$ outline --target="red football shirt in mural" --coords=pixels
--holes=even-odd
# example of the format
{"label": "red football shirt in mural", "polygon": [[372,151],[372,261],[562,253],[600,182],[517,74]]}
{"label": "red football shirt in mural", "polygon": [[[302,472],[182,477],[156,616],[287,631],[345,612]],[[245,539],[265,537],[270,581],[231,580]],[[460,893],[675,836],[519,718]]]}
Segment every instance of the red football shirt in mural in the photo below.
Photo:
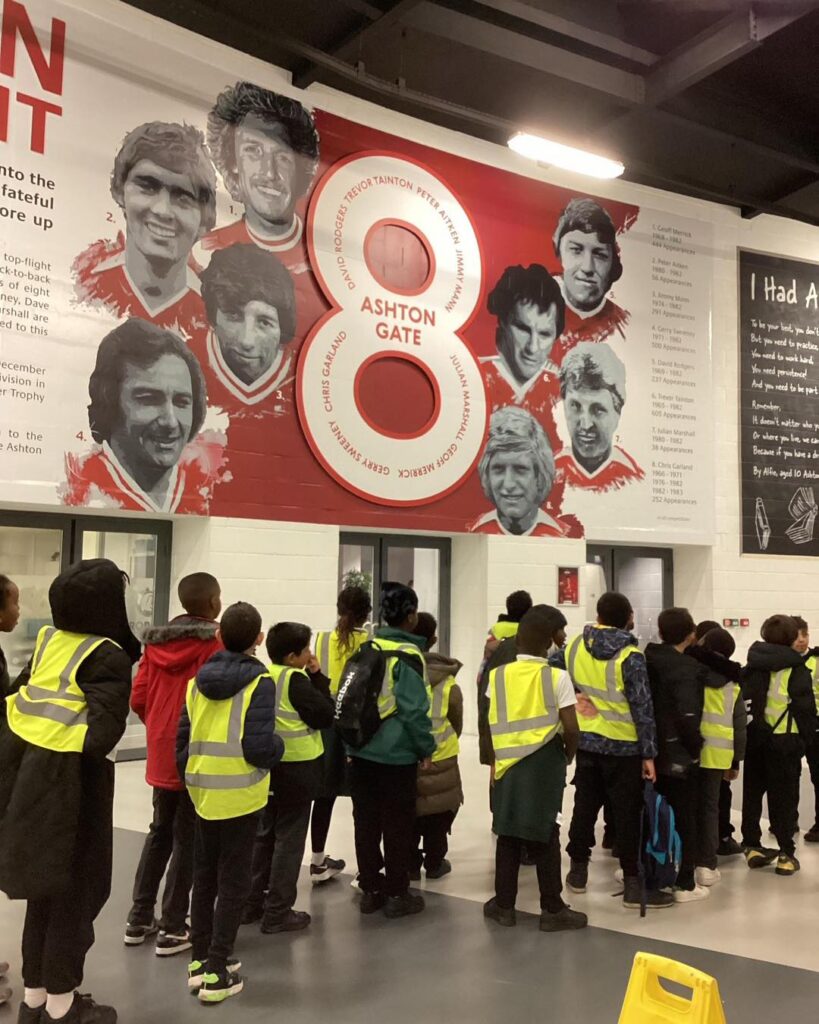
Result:
{"label": "red football shirt in mural", "polygon": [[608,460],[591,474],[579,464],[570,450],[561,452],[556,459],[558,475],[568,487],[584,489],[599,492],[619,489],[629,483],[644,479],[645,473],[632,457],[621,448],[615,445]]}

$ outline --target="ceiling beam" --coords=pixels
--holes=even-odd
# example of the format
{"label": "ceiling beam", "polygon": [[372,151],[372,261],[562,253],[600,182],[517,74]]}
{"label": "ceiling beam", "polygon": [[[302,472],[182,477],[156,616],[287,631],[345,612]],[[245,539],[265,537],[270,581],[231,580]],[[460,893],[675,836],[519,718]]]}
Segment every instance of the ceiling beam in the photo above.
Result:
{"label": "ceiling beam", "polygon": [[[399,23],[420,4],[422,0],[392,0],[391,6],[368,24],[351,32],[346,33],[328,48],[330,55],[340,60],[352,60],[361,52],[361,48],[379,34]],[[306,88],[318,80],[318,65],[308,60],[304,66],[296,69],[292,77],[293,84],[299,88]]]}
{"label": "ceiling beam", "polygon": [[383,13],[381,9],[363,0],[341,0],[342,4],[373,21],[379,19]]}
{"label": "ceiling beam", "polygon": [[577,41],[611,55],[647,67],[655,65],[659,58],[655,53],[628,43],[616,37],[551,13],[522,0],[476,0],[474,1],[493,11],[501,13]]}
{"label": "ceiling beam", "polygon": [[656,107],[756,49],[769,37],[802,17],[806,10],[790,10],[777,13],[762,13],[752,5],[748,10],[728,17],[694,38],[662,60],[647,76],[645,102]]}
{"label": "ceiling beam", "polygon": [[452,9],[439,6],[429,0],[421,0],[404,20],[405,24],[426,33],[431,34],[576,83],[629,104],[641,104],[644,99],[644,82],[641,75],[625,71],[588,57],[574,54],[566,50]]}
{"label": "ceiling beam", "polygon": [[[819,183],[819,174],[807,174],[792,182],[788,186],[781,188],[774,194],[765,196],[765,200],[770,203],[787,205],[791,200],[795,199],[808,189]],[[754,206],[743,206],[742,215],[744,219],[752,219],[766,211]]]}

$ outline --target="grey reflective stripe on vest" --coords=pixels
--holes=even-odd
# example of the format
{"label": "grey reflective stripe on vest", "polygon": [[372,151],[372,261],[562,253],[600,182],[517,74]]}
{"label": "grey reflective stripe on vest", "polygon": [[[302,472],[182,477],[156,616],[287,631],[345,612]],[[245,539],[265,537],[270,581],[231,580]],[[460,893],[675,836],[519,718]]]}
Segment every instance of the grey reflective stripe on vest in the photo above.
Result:
{"label": "grey reflective stripe on vest", "polygon": [[440,747],[451,738],[456,737],[456,733],[451,724],[444,716],[444,701],[446,682],[442,683],[433,689],[433,696],[430,715],[437,745]]}
{"label": "grey reflective stripe on vest", "polygon": [[255,769],[248,773],[233,775],[218,775],[202,773],[186,773],[185,779],[187,787],[216,790],[226,790],[244,788],[257,784],[267,777],[269,773],[261,769]]}
{"label": "grey reflective stripe on vest", "polygon": [[35,671],[39,664],[46,647],[55,634],[57,629],[53,627],[46,627],[44,633],[43,640],[40,646],[36,651],[32,660],[31,673]]}
{"label": "grey reflective stripe on vest", "polygon": [[329,641],[330,637],[330,632],[318,632],[316,639],[316,654],[320,667],[322,673],[329,678],[330,672],[330,645]]}
{"label": "grey reflective stripe on vest", "polygon": [[[704,710],[702,716],[702,723],[733,729],[733,716],[736,693],[735,685],[729,683],[723,688],[722,697],[724,707],[722,713],[718,713]],[[732,747],[732,742],[725,740],[721,741],[715,737],[705,736],[706,744],[714,746]]]}
{"label": "grey reflective stripe on vest", "polygon": [[[85,698],[70,690],[71,676],[92,648],[98,645],[102,638],[95,636],[90,636],[80,644],[59,676],[60,686],[56,691],[28,683],[26,687],[26,696],[36,700],[65,700],[77,702],[84,702]],[[32,676],[39,666],[45,648],[57,631],[53,629],[45,638],[39,650],[36,666],[32,663]]]}
{"label": "grey reflective stripe on vest", "polygon": [[302,738],[313,735],[316,731],[304,725],[303,720],[296,711],[281,710],[281,705],[286,682],[289,693],[289,681],[296,669],[286,669],[280,677],[280,681],[276,685],[275,715],[283,721],[302,723],[303,728],[293,730],[289,729],[285,732],[280,734],[284,740]]}
{"label": "grey reflective stripe on vest", "polygon": [[[508,716],[506,688],[506,670],[509,666],[505,665],[496,669],[495,684],[496,708],[497,722],[490,725],[491,736],[507,734],[511,731],[522,731],[539,728],[546,728],[557,725],[559,718],[558,708],[555,701],[552,680],[551,668],[545,665],[541,672],[541,682],[546,713],[529,719],[521,719],[510,722]],[[495,750],[496,758],[501,759],[505,753]],[[535,744],[532,750],[536,749],[541,744]],[[526,748],[514,747],[516,751]]]}
{"label": "grey reflective stripe on vest", "polygon": [[568,649],[567,666],[570,677],[574,685],[583,693],[593,699],[595,695],[609,702],[624,705],[626,709],[622,712],[610,709],[605,709],[595,706],[595,710],[600,717],[607,721],[632,724],[633,718],[624,693],[617,688],[617,666],[619,659],[619,655],[605,662],[605,691],[578,680],[575,671],[575,665],[579,646],[582,641],[582,635],[578,635],[570,644]]}
{"label": "grey reflective stripe on vest", "polygon": [[[194,741],[189,744],[189,757],[198,756],[225,757],[243,757],[243,752],[241,739],[242,727],[242,690],[231,699],[231,708],[229,720],[227,741]],[[193,694],[199,692],[195,684]]]}
{"label": "grey reflective stripe on vest", "polygon": [[[15,709],[19,714],[51,720],[67,726],[87,725],[88,715],[87,707],[78,712],[71,709],[55,703],[42,701],[30,702],[18,691],[15,701]],[[74,696],[73,701],[78,702],[82,699]]]}
{"label": "grey reflective stripe on vest", "polygon": [[813,679],[814,683],[819,683],[819,656],[815,660],[813,675]]}

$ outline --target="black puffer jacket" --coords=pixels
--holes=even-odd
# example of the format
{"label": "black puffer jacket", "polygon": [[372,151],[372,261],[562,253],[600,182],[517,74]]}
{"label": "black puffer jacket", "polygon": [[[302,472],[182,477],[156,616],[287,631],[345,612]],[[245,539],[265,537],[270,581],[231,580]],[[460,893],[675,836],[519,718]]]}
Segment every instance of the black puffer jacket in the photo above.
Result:
{"label": "black puffer jacket", "polygon": [[[58,629],[110,638],[114,643],[103,643],[82,663],[76,677],[88,704],[88,729],[83,753],[59,753],[29,744],[11,732],[5,719],[0,726],[0,888],[12,898],[39,899],[68,891],[75,876],[95,875],[95,898],[102,907],[110,891],[114,765],[107,757],[122,737],[127,719],[132,665],[139,654],[139,645],[128,624],[122,572],[109,560],[96,559],[79,562],[57,577],[48,592],[54,624]],[[27,683],[31,672],[28,665],[12,687],[13,692]]]}
{"label": "black puffer jacket", "polygon": [[[757,641],[749,648],[747,664],[743,672],[742,683],[743,698],[750,704],[750,719],[748,729],[749,745],[766,742],[771,738],[780,745],[792,746],[795,751],[811,741],[815,735],[817,712],[810,671],[804,665],[804,656],[786,646]],[[764,716],[771,673],[791,668],[788,689],[791,713],[799,734],[773,736]]]}
{"label": "black puffer jacket", "polygon": [[704,741],[700,730],[703,708],[703,688],[707,685],[725,685],[723,679],[706,666],[678,651],[672,645],[651,643],[644,649],[657,727],[658,754],[656,760],[656,769],[659,774],[682,778],[687,775],[692,764],[698,762]]}
{"label": "black puffer jacket", "polygon": [[[275,683],[266,674],[255,690],[248,706],[242,739],[242,750],[245,760],[256,768],[269,770],[280,761],[284,751],[283,741],[275,732]],[[196,685],[202,695],[211,700],[219,701],[231,699],[260,675],[267,672],[266,667],[256,658],[245,654],[219,650],[196,673]],[[180,778],[184,781],[189,749],[191,725],[186,705],[183,705],[177,736],[176,755]]]}

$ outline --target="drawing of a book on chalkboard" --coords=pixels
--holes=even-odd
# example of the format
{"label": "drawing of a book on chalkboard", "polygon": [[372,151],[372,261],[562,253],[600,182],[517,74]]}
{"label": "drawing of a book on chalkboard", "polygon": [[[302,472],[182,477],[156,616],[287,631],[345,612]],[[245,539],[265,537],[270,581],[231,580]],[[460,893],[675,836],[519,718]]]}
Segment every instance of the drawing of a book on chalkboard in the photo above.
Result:
{"label": "drawing of a book on chalkboard", "polygon": [[819,511],[812,487],[800,487],[795,492],[788,506],[789,512],[794,521],[785,532],[793,543],[799,545],[809,543],[813,538],[815,522]]}
{"label": "drawing of a book on chalkboard", "polygon": [[759,546],[761,551],[766,551],[771,535],[771,530],[767,514],[762,497],[757,497],[755,505],[755,527]]}

